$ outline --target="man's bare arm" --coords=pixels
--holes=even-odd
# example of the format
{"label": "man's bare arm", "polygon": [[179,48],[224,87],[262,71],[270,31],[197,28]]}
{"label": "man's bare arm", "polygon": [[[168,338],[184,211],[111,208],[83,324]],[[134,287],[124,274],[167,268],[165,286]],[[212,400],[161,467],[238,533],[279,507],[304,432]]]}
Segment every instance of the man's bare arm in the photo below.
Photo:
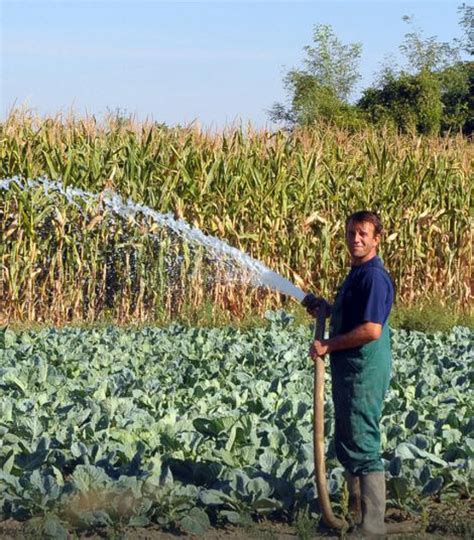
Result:
{"label": "man's bare arm", "polygon": [[377,323],[367,322],[358,326],[349,332],[347,333],[336,336],[326,341],[329,353],[336,351],[362,346],[370,342],[380,338],[382,331],[382,325]]}
{"label": "man's bare arm", "polygon": [[328,353],[336,351],[358,347],[362,346],[370,342],[380,338],[382,331],[382,325],[378,323],[365,322],[349,332],[334,337],[327,340],[315,341],[310,350],[310,355],[313,359],[317,356],[323,356]]}

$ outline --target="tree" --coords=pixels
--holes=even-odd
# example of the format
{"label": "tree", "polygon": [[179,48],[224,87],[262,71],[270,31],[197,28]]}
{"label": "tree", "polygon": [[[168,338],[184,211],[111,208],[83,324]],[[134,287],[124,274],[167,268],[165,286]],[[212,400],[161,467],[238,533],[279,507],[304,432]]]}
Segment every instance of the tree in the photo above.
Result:
{"label": "tree", "polygon": [[443,112],[441,120],[441,131],[458,131],[462,130],[465,135],[472,135],[474,132],[474,61],[467,61],[465,62],[459,62],[449,67],[437,74],[440,82],[441,96],[443,107]]}
{"label": "tree", "polygon": [[307,73],[312,75],[320,85],[332,90],[340,101],[347,101],[355,85],[360,78],[358,70],[358,65],[362,51],[362,43],[356,43],[345,45],[338,39],[330,25],[315,25],[313,35],[314,47],[308,46],[303,47],[308,56],[304,61],[307,69]]}
{"label": "tree", "polygon": [[[390,123],[403,131],[416,129],[419,133],[435,133],[450,130],[457,131],[462,130],[466,133],[472,133],[473,114],[472,81],[472,63],[460,61],[462,50],[468,48],[468,39],[456,40],[452,43],[439,42],[436,37],[425,38],[421,29],[415,29],[407,33],[400,49],[406,59],[406,66],[402,69],[395,66],[386,66],[377,84],[373,87],[365,90],[357,105],[367,114],[370,121],[376,123]],[[461,24],[466,34],[469,27],[472,49],[472,38],[473,10],[461,5]],[[414,23],[410,17],[403,17],[408,24]]]}
{"label": "tree", "polygon": [[[443,130],[462,130],[465,135],[472,135],[474,131],[474,61],[459,61],[443,70],[438,74],[441,85],[442,102],[444,107],[442,125]],[[460,17],[459,23],[463,32],[462,38],[454,40],[460,54],[464,52],[470,57],[474,57],[474,6],[463,3],[458,9]]]}
{"label": "tree", "polygon": [[474,6],[470,6],[464,3],[458,8],[458,12],[460,15],[460,25],[464,33],[464,35],[462,39],[458,41],[460,48],[468,54],[468,55],[473,56],[474,54]]}
{"label": "tree", "polygon": [[272,121],[282,121],[292,125],[308,125],[322,119],[338,122],[355,115],[354,108],[349,105],[348,100],[355,85],[360,78],[358,66],[363,46],[359,43],[345,45],[338,39],[330,25],[315,25],[313,33],[313,46],[305,46],[306,57],[304,61],[305,69],[301,70],[295,69],[289,71],[284,79],[284,85],[289,98],[289,107],[276,103],[269,112]]}
{"label": "tree", "polygon": [[366,89],[358,103],[358,107],[366,113],[373,124],[391,124],[401,131],[415,131],[426,134],[437,134],[440,128],[442,113],[442,104],[440,96],[440,88],[438,80],[427,70],[423,70],[420,74],[412,75],[405,72],[386,79],[382,87]]}
{"label": "tree", "polygon": [[[445,68],[459,60],[460,51],[458,45],[452,45],[446,42],[439,42],[436,36],[432,36],[425,38],[422,30],[419,28],[405,34],[404,41],[400,46],[401,51],[407,59],[407,70],[413,74],[418,74],[423,71],[434,72]],[[403,20],[409,24],[413,24],[413,18],[404,15]]]}
{"label": "tree", "polygon": [[463,3],[458,9],[463,37],[449,42],[439,42],[436,36],[425,37],[422,30],[413,26],[413,19],[407,16],[402,19],[411,26],[399,48],[405,58],[404,66],[400,67],[394,62],[384,68],[377,82],[371,87],[364,90],[362,97],[356,105],[351,105],[348,100],[360,76],[358,70],[362,47],[360,43],[344,44],[338,39],[330,25],[316,25],[313,32],[313,45],[305,47],[304,69],[292,69],[285,75],[284,84],[288,97],[288,106],[276,102],[269,112],[272,120],[285,122],[291,126],[300,125],[311,125],[319,121],[328,121],[338,125],[358,127],[368,122],[376,124],[388,122],[403,132],[415,130],[420,133],[435,134],[441,131],[460,131],[471,136],[474,131],[474,62],[462,60],[466,53],[472,57],[474,53],[474,7]]}

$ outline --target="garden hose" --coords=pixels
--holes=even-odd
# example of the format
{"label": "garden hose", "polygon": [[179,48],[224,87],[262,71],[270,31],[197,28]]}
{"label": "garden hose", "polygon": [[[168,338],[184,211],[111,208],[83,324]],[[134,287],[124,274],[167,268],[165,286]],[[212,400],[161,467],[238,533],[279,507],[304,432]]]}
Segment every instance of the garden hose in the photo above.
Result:
{"label": "garden hose", "polygon": [[[313,444],[315,475],[319,504],[321,509],[323,521],[328,527],[336,529],[342,529],[348,526],[346,522],[334,516],[330,503],[327,488],[326,473],[324,434],[324,389],[325,363],[323,357],[316,357],[314,364],[313,409]],[[316,321],[314,337],[315,340],[320,340],[324,338],[326,315],[325,310],[320,309]]]}

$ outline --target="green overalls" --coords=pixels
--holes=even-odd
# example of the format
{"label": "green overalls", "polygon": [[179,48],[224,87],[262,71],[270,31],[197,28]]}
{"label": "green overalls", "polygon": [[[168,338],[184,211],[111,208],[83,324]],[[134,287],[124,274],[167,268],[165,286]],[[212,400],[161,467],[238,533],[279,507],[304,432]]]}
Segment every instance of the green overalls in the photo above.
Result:
{"label": "green overalls", "polygon": [[[391,364],[391,354],[388,323],[384,323],[381,338],[361,347],[334,352],[331,357],[332,391],[335,413],[335,446],[338,459],[347,471],[355,475],[384,470],[380,454],[380,434],[379,425],[383,400],[389,384]],[[339,291],[332,309],[330,337],[341,334],[342,316],[342,292]]]}

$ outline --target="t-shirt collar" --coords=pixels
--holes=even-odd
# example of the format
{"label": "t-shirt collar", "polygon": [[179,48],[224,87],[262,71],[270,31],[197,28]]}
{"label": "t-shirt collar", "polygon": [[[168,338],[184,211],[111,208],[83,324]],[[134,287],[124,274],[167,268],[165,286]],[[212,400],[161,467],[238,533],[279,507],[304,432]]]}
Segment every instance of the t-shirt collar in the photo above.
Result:
{"label": "t-shirt collar", "polygon": [[365,262],[360,265],[351,265],[351,269],[361,269],[370,267],[375,266],[380,266],[382,265],[381,260],[378,255],[376,255],[369,260]]}

